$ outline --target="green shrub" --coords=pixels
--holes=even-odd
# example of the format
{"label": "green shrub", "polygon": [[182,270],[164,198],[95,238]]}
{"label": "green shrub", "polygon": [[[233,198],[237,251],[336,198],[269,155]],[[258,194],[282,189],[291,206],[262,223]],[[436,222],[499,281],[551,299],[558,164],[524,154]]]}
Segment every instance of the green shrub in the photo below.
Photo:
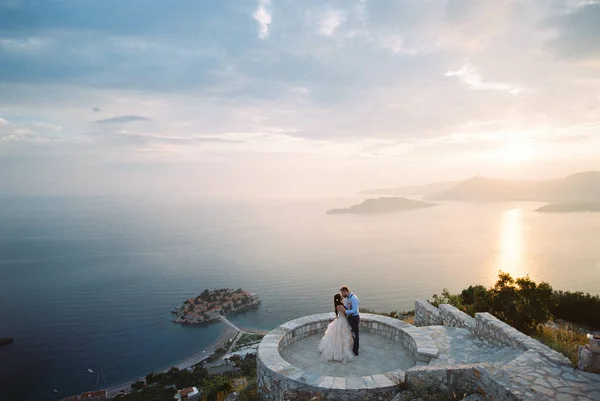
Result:
{"label": "green shrub", "polygon": [[491,312],[497,317],[519,330],[527,334],[537,331],[540,325],[548,321],[551,317],[550,308],[552,301],[552,287],[547,283],[543,282],[538,285],[527,276],[516,279],[513,279],[510,274],[501,272],[495,286],[490,289]]}
{"label": "green shrub", "polygon": [[144,388],[145,387],[145,383],[142,381],[137,381],[131,384],[131,388],[135,390],[140,390]]}
{"label": "green shrub", "polygon": [[556,291],[553,295],[554,299],[552,307],[552,313],[556,319],[566,320],[573,323],[593,328],[600,329],[600,295],[593,296],[588,293],[563,291]]}

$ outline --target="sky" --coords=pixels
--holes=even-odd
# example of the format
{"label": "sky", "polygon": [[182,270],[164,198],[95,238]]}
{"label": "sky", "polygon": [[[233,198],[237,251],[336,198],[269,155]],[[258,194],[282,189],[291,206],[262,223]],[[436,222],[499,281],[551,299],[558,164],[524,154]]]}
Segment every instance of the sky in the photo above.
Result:
{"label": "sky", "polygon": [[499,177],[554,178],[585,170],[600,170],[600,1],[586,0],[234,0],[0,0],[0,196],[178,195],[211,197],[344,195],[371,188],[384,188],[481,176]]}

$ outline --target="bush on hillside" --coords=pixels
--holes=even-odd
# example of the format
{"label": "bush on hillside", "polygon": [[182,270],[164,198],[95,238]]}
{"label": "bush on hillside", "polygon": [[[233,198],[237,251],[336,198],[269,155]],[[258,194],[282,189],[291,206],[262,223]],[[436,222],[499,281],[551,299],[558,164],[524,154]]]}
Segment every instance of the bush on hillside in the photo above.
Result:
{"label": "bush on hillside", "polygon": [[549,284],[544,282],[537,284],[527,276],[516,279],[513,279],[510,274],[501,272],[495,286],[490,289],[491,312],[497,317],[514,327],[518,330],[528,334],[536,332],[539,328],[541,324],[546,323],[551,317],[551,307],[553,290]]}
{"label": "bush on hillside", "polygon": [[552,313],[555,319],[560,319],[568,321],[575,324],[586,326],[591,328],[600,329],[600,295],[593,296],[588,293],[563,291],[556,291],[553,295],[554,299],[552,307]]}
{"label": "bush on hillside", "polygon": [[493,287],[487,288],[481,285],[470,286],[459,294],[452,294],[445,288],[440,295],[433,295],[431,303],[435,306],[446,303],[454,306],[472,316],[479,312],[488,312],[523,332],[529,334],[539,331],[542,324],[552,319],[561,319],[576,324],[586,326],[592,329],[600,329],[600,295],[593,296],[588,293],[563,291],[554,291],[550,285],[544,282],[536,283],[527,276],[515,279],[507,273],[500,272],[497,281]]}

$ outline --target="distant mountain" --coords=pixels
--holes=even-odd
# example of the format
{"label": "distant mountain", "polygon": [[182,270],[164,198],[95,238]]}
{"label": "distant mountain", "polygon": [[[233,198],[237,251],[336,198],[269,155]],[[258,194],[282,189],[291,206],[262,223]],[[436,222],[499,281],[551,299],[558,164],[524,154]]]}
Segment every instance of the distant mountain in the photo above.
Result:
{"label": "distant mountain", "polygon": [[535,209],[536,212],[551,213],[558,213],[581,212],[600,212],[600,203],[552,203]]}
{"label": "distant mountain", "polygon": [[359,205],[354,205],[346,209],[332,209],[326,212],[328,214],[376,214],[425,208],[435,206],[435,204],[397,197],[382,197],[377,199],[368,199]]}
{"label": "distant mountain", "polygon": [[460,183],[460,181],[449,181],[447,182],[441,182],[412,186],[406,186],[397,188],[379,189],[372,189],[359,192],[360,195],[392,195],[399,196],[403,195],[407,196],[422,195],[426,195],[438,193],[445,191]]}
{"label": "distant mountain", "polygon": [[532,201],[553,202],[600,203],[600,172],[591,171],[574,174],[564,179],[543,181],[499,179],[494,179],[482,177],[475,177],[462,182],[443,192],[426,196],[425,199],[438,200],[483,201]]}

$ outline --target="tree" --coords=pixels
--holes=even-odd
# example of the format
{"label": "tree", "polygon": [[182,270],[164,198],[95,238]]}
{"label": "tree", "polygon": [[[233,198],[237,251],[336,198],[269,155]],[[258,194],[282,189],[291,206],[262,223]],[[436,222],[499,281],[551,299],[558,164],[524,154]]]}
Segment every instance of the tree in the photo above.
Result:
{"label": "tree", "polygon": [[432,297],[434,301],[431,301],[431,304],[437,307],[442,304],[449,304],[454,306],[461,310],[464,310],[461,300],[459,296],[454,294],[451,294],[448,289],[444,288],[441,295],[434,294]]}
{"label": "tree", "polygon": [[131,388],[135,390],[140,390],[144,388],[145,387],[145,383],[144,382],[140,380],[141,381],[137,381],[132,384],[131,383]]}
{"label": "tree", "polygon": [[489,312],[508,324],[527,334],[535,332],[541,325],[552,318],[552,310],[556,309],[557,301],[556,296],[549,284],[544,282],[538,284],[531,280],[528,276],[515,279],[508,273],[499,272],[498,279],[494,286],[488,289],[481,285],[470,286],[458,295],[451,294],[447,289],[443,290],[441,295],[434,295],[432,305],[437,306],[445,303],[450,304],[464,311],[472,316],[478,312]]}
{"label": "tree", "polygon": [[230,379],[224,375],[219,375],[221,376],[216,376],[209,381],[205,382],[204,388],[206,392],[206,398],[209,400],[216,400],[219,393],[227,393],[231,392],[233,386]]}
{"label": "tree", "polygon": [[240,360],[236,365],[240,368],[241,373],[247,376],[254,376],[256,375],[257,363],[256,357],[249,355],[247,355],[244,359]]}
{"label": "tree", "polygon": [[466,312],[472,316],[478,312],[485,312],[489,311],[491,306],[491,302],[490,295],[488,291],[484,286],[480,285],[470,286],[466,289],[462,290],[460,297],[461,302],[464,307]]}
{"label": "tree", "polygon": [[553,292],[551,286],[547,283],[543,282],[538,285],[527,276],[519,278],[515,280],[507,273],[500,272],[499,278],[494,287],[490,289],[491,307],[491,311],[495,316],[523,332],[527,334],[535,332],[541,324],[545,323],[552,317],[549,305],[551,305]]}

